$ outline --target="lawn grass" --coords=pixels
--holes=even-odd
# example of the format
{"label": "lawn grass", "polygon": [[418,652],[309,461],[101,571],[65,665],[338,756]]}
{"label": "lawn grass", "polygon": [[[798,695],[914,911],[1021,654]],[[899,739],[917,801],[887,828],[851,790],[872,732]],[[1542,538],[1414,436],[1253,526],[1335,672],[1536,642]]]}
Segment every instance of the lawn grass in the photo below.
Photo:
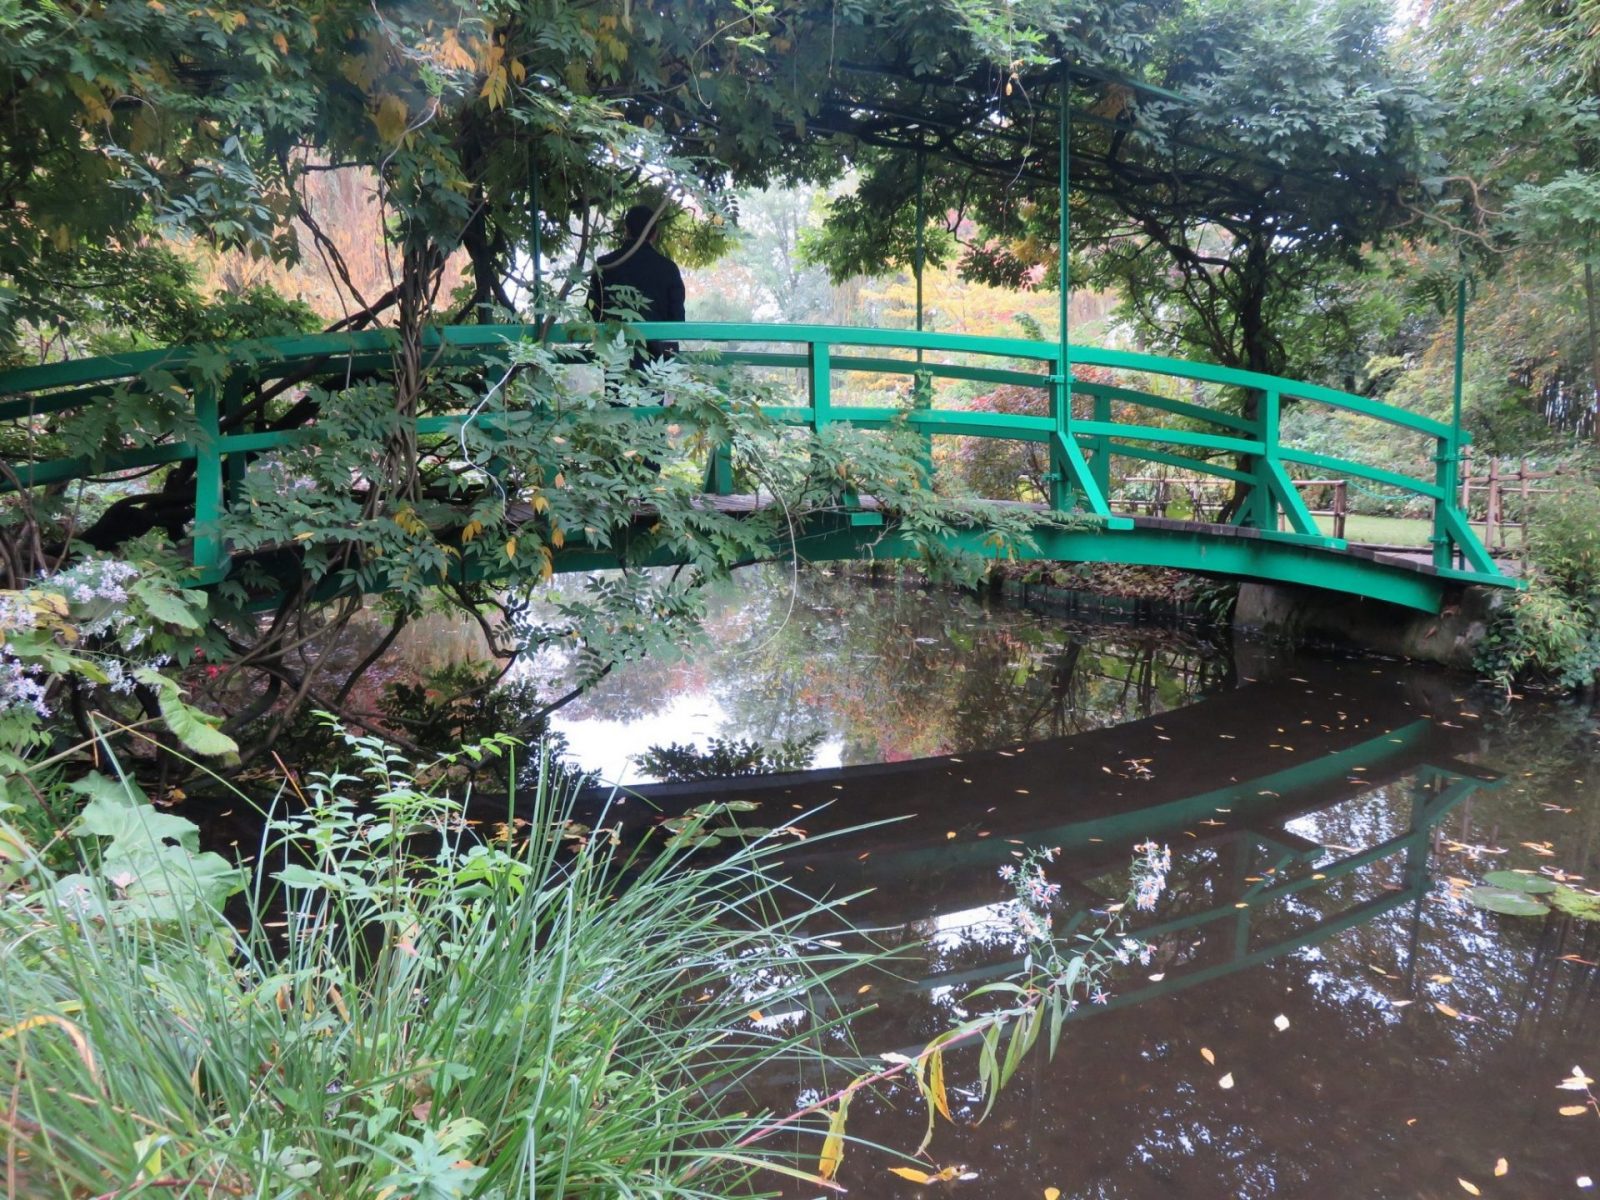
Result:
{"label": "lawn grass", "polygon": [[[1432,522],[1424,518],[1394,517],[1359,514],[1350,514],[1346,517],[1345,538],[1352,543],[1426,547],[1432,534]],[[1520,545],[1521,531],[1517,529],[1508,529],[1504,543],[1507,548],[1514,548]],[[1331,516],[1315,516],[1319,530],[1331,536],[1333,532],[1333,520]],[[1483,538],[1482,525],[1474,525],[1475,531]]]}

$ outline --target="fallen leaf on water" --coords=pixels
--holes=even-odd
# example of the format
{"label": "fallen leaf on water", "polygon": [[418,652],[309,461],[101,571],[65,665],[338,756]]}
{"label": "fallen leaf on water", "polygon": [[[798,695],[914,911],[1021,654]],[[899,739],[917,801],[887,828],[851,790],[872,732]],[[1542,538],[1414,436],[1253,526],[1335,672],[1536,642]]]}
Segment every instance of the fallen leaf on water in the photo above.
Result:
{"label": "fallen leaf on water", "polygon": [[947,840],[956,838],[958,834],[954,831],[947,831],[946,838],[947,836]]}
{"label": "fallen leaf on water", "polygon": [[1476,1196],[1481,1195],[1480,1189],[1475,1185],[1466,1179],[1458,1177],[1458,1185],[1470,1195]]}
{"label": "fallen leaf on water", "polygon": [[763,1019],[763,1014],[758,1008],[757,1010],[753,1010],[748,1014],[748,1018],[752,1021],[758,1022]]}
{"label": "fallen leaf on water", "polygon": [[1563,1090],[1585,1090],[1596,1081],[1587,1075],[1580,1066],[1574,1066],[1572,1075],[1558,1085]]}
{"label": "fallen leaf on water", "polygon": [[1413,1117],[1407,1119],[1406,1124],[1408,1126],[1414,1126],[1417,1122],[1417,1118]]}
{"label": "fallen leaf on water", "polygon": [[1165,979],[1165,975],[1164,971],[1159,973],[1155,973],[1148,976],[1149,981],[1154,982],[1159,982]]}
{"label": "fallen leaf on water", "polygon": [[897,1167],[889,1169],[891,1173],[916,1183],[925,1184],[937,1182],[945,1182],[957,1178],[961,1173],[964,1167],[957,1165],[943,1168],[935,1173],[928,1173],[915,1168],[905,1167]]}
{"label": "fallen leaf on water", "polygon": [[1218,1082],[1219,1087],[1225,1090],[1230,1089],[1234,1086],[1234,1080],[1233,1076],[1230,1072],[1221,1077]]}
{"label": "fallen leaf on water", "polygon": [[1434,1001],[1434,1007],[1443,1014],[1449,1017],[1459,1019],[1461,1015],[1457,1010],[1442,1002]]}
{"label": "fallen leaf on water", "polygon": [[1430,981],[1439,984],[1447,984],[1453,981],[1453,976],[1445,974],[1435,974],[1428,977]]}
{"label": "fallen leaf on water", "polygon": [[863,984],[857,990],[857,995],[864,994],[870,990],[873,985],[869,984]]}
{"label": "fallen leaf on water", "polygon": [[1396,1008],[1403,1007],[1410,1005],[1413,1001],[1409,999],[1402,999],[1398,1000],[1390,1000],[1391,1006]]}
{"label": "fallen leaf on water", "polygon": [[1045,1200],[1059,1200],[1061,1193],[1059,1189],[1054,1187],[1045,1188],[1043,1195]]}
{"label": "fallen leaf on water", "polygon": [[1509,1164],[1507,1158],[1501,1157],[1497,1159],[1494,1171],[1495,1177],[1503,1177],[1509,1172]]}
{"label": "fallen leaf on water", "polygon": [[1562,1106],[1559,1110],[1560,1115],[1565,1116],[1575,1116],[1585,1114],[1588,1110],[1588,1105],[1571,1105],[1569,1106]]}
{"label": "fallen leaf on water", "polygon": [[1209,1048],[1202,1047],[1199,1052],[1208,1065],[1215,1065],[1215,1056]]}
{"label": "fallen leaf on water", "polygon": [[1290,1026],[1290,1021],[1286,1015],[1280,1014],[1274,1020],[1275,1027],[1280,1031],[1286,1031]]}

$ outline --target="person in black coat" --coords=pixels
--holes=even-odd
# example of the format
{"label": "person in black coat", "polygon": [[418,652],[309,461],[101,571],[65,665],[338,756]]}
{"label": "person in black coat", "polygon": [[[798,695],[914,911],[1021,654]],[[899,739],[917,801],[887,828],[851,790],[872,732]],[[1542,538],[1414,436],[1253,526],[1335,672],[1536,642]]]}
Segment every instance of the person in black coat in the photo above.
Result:
{"label": "person in black coat", "polygon": [[[598,258],[589,289],[588,310],[595,321],[601,321],[621,310],[634,311],[642,322],[683,322],[685,318],[685,286],[679,267],[655,246],[660,223],[651,223],[656,211],[647,205],[634,205],[623,215],[624,246]],[[648,340],[649,358],[672,357],[679,349],[676,341]]]}

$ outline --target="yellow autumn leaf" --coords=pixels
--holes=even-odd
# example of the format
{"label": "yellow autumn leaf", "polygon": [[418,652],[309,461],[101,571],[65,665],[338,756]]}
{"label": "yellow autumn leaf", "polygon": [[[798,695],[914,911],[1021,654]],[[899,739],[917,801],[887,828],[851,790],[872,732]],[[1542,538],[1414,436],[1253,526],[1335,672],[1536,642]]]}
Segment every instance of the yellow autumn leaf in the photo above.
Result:
{"label": "yellow autumn leaf", "polygon": [[1572,1105],[1568,1106],[1563,1106],[1558,1110],[1561,1116],[1575,1116],[1585,1114],[1588,1110],[1588,1105]]}
{"label": "yellow autumn leaf", "polygon": [[1509,1164],[1507,1158],[1501,1157],[1497,1159],[1494,1171],[1495,1177],[1503,1177],[1509,1172]]}
{"label": "yellow autumn leaf", "polygon": [[1201,1055],[1208,1065],[1214,1065],[1216,1060],[1214,1053],[1209,1048],[1201,1047],[1200,1050]]}
{"label": "yellow autumn leaf", "polygon": [[99,1083],[99,1072],[87,1039],[78,1025],[55,1013],[44,1013],[33,1015],[0,1031],[0,1041],[5,1041],[42,1027],[51,1026],[58,1028],[68,1037],[92,1079]]}
{"label": "yellow autumn leaf", "polygon": [[1043,1195],[1044,1200],[1059,1200],[1061,1193],[1059,1189],[1053,1186],[1045,1189]]}
{"label": "yellow autumn leaf", "polygon": [[1453,1018],[1459,1019],[1460,1013],[1450,1006],[1442,1002],[1434,1001],[1434,1007],[1444,1015]]}
{"label": "yellow autumn leaf", "polygon": [[889,1169],[891,1173],[915,1183],[926,1184],[934,1182],[936,1177],[929,1173],[911,1167],[895,1167]]}
{"label": "yellow autumn leaf", "polygon": [[81,102],[87,114],[92,121],[110,123],[112,114],[99,87],[74,74],[69,74],[67,78],[68,87]]}
{"label": "yellow autumn leaf", "polygon": [[475,59],[460,43],[456,29],[447,28],[434,55],[436,62],[446,70],[469,71],[474,70],[477,64]]}
{"label": "yellow autumn leaf", "polygon": [[515,536],[506,541],[504,548],[505,555],[509,559],[514,559],[517,550],[518,540]]}
{"label": "yellow autumn leaf", "polygon": [[1481,1194],[1480,1189],[1469,1181],[1458,1177],[1458,1184],[1470,1195],[1477,1196]]}
{"label": "yellow autumn leaf", "polygon": [[837,1108],[830,1114],[828,1130],[818,1162],[818,1176],[824,1180],[833,1180],[842,1161],[844,1150],[844,1132],[850,1098],[848,1093],[839,1100]]}
{"label": "yellow autumn leaf", "polygon": [[949,1107],[944,1076],[942,1050],[929,1055],[929,1091],[932,1102],[939,1113],[953,1123],[953,1118]]}
{"label": "yellow autumn leaf", "polygon": [[375,111],[370,115],[379,137],[382,141],[392,143],[399,142],[404,136],[407,130],[409,113],[405,102],[398,97],[391,94],[384,94],[379,100]]}
{"label": "yellow autumn leaf", "polygon": [[484,526],[480,521],[475,519],[470,521],[462,528],[461,539],[464,544],[469,543],[475,539],[483,532]]}

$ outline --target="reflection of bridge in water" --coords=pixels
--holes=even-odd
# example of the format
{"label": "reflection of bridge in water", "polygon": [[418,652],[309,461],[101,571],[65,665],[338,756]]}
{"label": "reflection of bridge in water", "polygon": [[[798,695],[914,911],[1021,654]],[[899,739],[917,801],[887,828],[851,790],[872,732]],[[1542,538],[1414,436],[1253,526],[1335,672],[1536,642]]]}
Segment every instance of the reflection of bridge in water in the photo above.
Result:
{"label": "reflection of bridge in water", "polygon": [[[708,783],[653,785],[636,790],[664,810],[679,811],[713,799],[754,802],[750,823],[764,827],[800,819],[808,835],[783,860],[805,890],[852,894],[850,918],[899,948],[895,972],[911,978],[908,990],[952,996],[1020,968],[1019,945],[1006,929],[1004,891],[994,874],[1022,845],[1060,848],[1050,879],[1064,885],[1055,933],[1069,938],[1123,896],[1131,847],[1148,838],[1171,843],[1178,862],[1158,920],[1138,928],[1139,937],[1162,947],[1162,958],[1132,986],[1120,979],[1108,1007],[1137,1003],[1240,970],[1318,943],[1427,896],[1429,841],[1440,822],[1464,800],[1499,777],[1459,758],[1473,749],[1473,735],[1454,716],[1459,706],[1426,675],[1398,682],[1361,664],[1301,663],[1274,678],[1253,681],[1183,709],[1070,737],[933,759]],[[1406,807],[1405,821],[1362,846],[1329,845],[1290,828],[1383,791]],[[869,826],[839,839],[821,835],[853,825]]]}

